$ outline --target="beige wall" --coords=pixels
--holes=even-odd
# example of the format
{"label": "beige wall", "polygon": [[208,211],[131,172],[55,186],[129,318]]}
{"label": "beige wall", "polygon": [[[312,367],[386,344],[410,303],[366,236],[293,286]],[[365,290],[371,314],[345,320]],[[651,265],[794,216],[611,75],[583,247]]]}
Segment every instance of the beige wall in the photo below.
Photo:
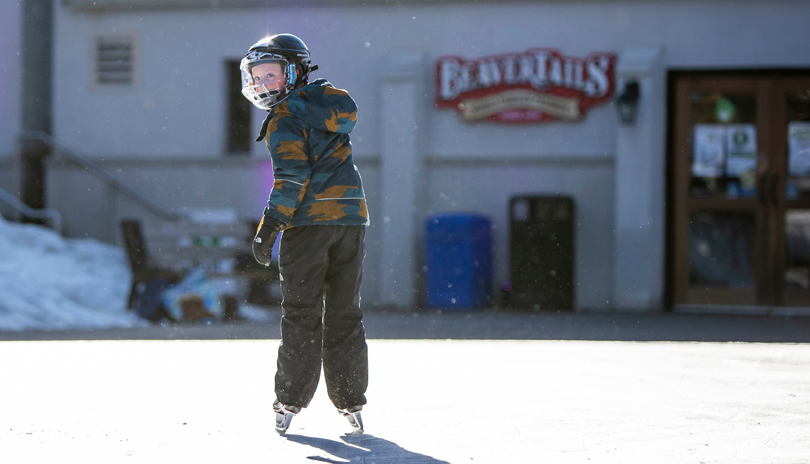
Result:
{"label": "beige wall", "polygon": [[[226,105],[224,61],[240,58],[247,47],[265,34],[292,31],[305,39],[320,70],[315,74],[349,90],[361,108],[358,126],[352,135],[354,154],[366,182],[372,218],[363,298],[374,304],[383,292],[380,275],[418,269],[421,257],[417,251],[393,265],[380,265],[397,250],[384,241],[400,242],[397,232],[418,222],[407,247],[418,251],[422,240],[422,204],[427,215],[466,210],[489,216],[495,226],[495,284],[506,278],[508,261],[506,203],[511,195],[559,193],[574,196],[581,225],[577,231],[577,309],[615,308],[616,286],[636,285],[640,273],[654,282],[623,299],[646,309],[660,308],[662,275],[649,273],[629,251],[650,250],[663,260],[661,220],[638,248],[636,238],[626,233],[644,213],[655,219],[663,218],[663,142],[667,107],[658,93],[642,95],[651,130],[621,129],[612,104],[592,108],[583,122],[515,125],[461,122],[453,111],[434,108],[433,64],[439,56],[456,55],[468,58],[522,51],[532,47],[556,48],[563,54],[582,57],[593,51],[620,52],[629,46],[652,43],[664,51],[648,88],[663,88],[665,71],[681,69],[740,69],[809,67],[810,3],[790,0],[768,1],[520,1],[461,3],[404,2],[399,6],[335,6],[336,2],[284,2],[265,7],[223,8],[210,7],[180,8],[181,0],[155,8],[86,10],[76,5],[90,2],[55,0],[56,9],[54,134],[57,139],[88,155],[171,208],[234,206],[242,216],[258,215],[269,190],[261,174],[267,155],[264,145],[254,144],[251,159],[235,160],[224,157]],[[63,212],[68,234],[96,236],[110,240],[120,216],[145,212],[73,168],[52,167],[48,204]],[[137,86],[124,89],[100,88],[92,83],[92,42],[101,34],[133,34],[138,48]],[[391,55],[425,57],[406,100],[410,113],[402,125],[402,100],[384,92],[403,83],[388,74]],[[401,185],[420,185],[417,193],[399,187],[398,156],[419,156],[427,168]],[[422,195],[411,200],[416,212],[397,209],[396,195]],[[401,132],[414,139],[407,150],[397,140]],[[386,215],[400,222],[387,228],[379,224]],[[650,211],[640,211],[639,198],[650,199]],[[253,124],[257,130],[264,113],[255,109]],[[406,132],[403,127],[418,119],[418,127]],[[654,186],[639,193],[635,186],[639,184]],[[636,170],[647,176],[637,183]]]}
{"label": "beige wall", "polygon": [[[493,275],[496,288],[509,276],[509,241],[508,201],[512,196],[527,194],[572,196],[577,206],[576,251],[576,281],[577,307],[590,309],[609,308],[611,303],[603,297],[611,292],[612,274],[613,206],[604,199],[613,197],[613,163],[609,160],[584,161],[574,164],[557,161],[518,161],[511,164],[493,163],[474,163],[465,165],[432,159],[428,161],[426,175],[427,191],[426,216],[454,211],[485,212],[493,223]],[[241,218],[257,218],[264,206],[269,188],[265,176],[270,163],[254,158],[226,158],[219,160],[177,160],[145,159],[106,161],[98,164],[172,212],[211,208],[234,208]],[[50,164],[48,171],[48,206],[62,212],[66,236],[89,237],[120,244],[119,223],[121,219],[134,217],[146,222],[161,220],[143,207],[74,164],[56,161]],[[364,304],[380,304],[383,216],[381,210],[379,164],[375,159],[357,162],[368,197],[371,222],[366,238],[367,253],[362,293]],[[424,223],[416,225],[418,250],[423,250]],[[513,179],[505,186],[499,179]],[[424,275],[420,275],[419,287],[423,286]],[[423,259],[419,252],[414,259]]]}

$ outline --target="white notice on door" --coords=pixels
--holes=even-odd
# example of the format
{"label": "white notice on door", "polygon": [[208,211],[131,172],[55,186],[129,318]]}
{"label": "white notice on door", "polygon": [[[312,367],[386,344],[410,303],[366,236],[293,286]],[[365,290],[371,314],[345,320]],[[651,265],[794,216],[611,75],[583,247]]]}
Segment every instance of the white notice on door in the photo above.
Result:
{"label": "white notice on door", "polygon": [[724,126],[712,124],[699,124],[694,127],[694,153],[692,169],[693,175],[697,177],[719,177],[723,175],[723,168],[725,155],[724,146],[724,137],[725,133]]}
{"label": "white notice on door", "polygon": [[756,126],[752,124],[735,124],[726,126],[727,159],[726,174],[730,177],[739,177],[748,172],[753,172],[756,168]]}
{"label": "white notice on door", "polygon": [[789,123],[788,128],[789,169],[789,174],[791,177],[802,176],[807,176],[810,172],[810,122],[800,122],[794,121]]}

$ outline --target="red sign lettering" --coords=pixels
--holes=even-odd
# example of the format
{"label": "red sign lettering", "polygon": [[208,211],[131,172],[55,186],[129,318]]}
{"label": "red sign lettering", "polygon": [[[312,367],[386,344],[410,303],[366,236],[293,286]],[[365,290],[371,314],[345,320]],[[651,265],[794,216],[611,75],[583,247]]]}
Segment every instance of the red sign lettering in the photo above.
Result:
{"label": "red sign lettering", "polygon": [[593,52],[585,58],[567,57],[552,49],[534,48],[522,53],[497,55],[468,60],[455,56],[440,57],[436,63],[436,108],[455,108],[465,122],[485,120],[505,122],[542,122],[554,120],[579,121],[590,107],[608,101],[614,93],[615,53]]}

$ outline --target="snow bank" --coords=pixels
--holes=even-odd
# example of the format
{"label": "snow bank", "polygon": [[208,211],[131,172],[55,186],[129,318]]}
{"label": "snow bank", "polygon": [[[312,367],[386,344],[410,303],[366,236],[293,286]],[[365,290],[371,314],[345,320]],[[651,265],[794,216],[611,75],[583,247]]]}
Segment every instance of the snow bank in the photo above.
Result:
{"label": "snow bank", "polygon": [[50,229],[40,226],[7,222],[0,215],[0,331],[47,330],[65,329],[148,326],[147,322],[126,309],[126,305],[131,278],[124,250],[120,248],[90,239],[65,239]]}

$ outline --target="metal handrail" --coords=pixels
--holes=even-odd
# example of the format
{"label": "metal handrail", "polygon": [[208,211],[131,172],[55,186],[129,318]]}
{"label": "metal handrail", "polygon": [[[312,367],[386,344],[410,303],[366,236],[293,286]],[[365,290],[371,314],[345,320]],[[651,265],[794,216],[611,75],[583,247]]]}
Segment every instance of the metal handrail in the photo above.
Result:
{"label": "metal handrail", "polygon": [[119,190],[133,200],[139,203],[152,213],[161,218],[167,220],[177,220],[183,216],[170,211],[158,204],[139,191],[122,181],[87,157],[81,154],[77,151],[60,142],[48,134],[40,131],[22,131],[18,137],[20,140],[39,141],[46,144],[56,151],[60,152],[73,162],[83,167],[89,172],[105,182],[115,189]]}
{"label": "metal handrail", "polygon": [[5,202],[18,212],[28,217],[40,219],[50,219],[52,228],[61,235],[62,232],[62,219],[61,215],[58,211],[50,209],[34,209],[24,203],[12,194],[4,189],[0,188],[0,200]]}

